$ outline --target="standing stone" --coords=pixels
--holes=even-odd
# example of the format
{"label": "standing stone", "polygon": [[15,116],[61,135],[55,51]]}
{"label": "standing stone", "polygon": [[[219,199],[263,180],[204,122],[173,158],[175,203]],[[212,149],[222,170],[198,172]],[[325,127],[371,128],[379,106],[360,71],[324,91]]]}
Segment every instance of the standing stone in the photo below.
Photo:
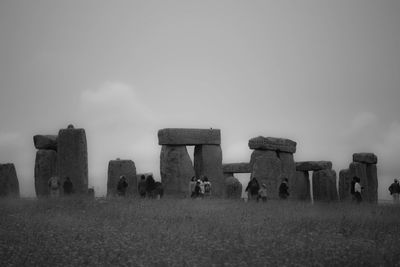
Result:
{"label": "standing stone", "polygon": [[313,193],[314,201],[336,201],[338,198],[336,184],[336,172],[333,170],[327,169],[325,170],[315,171],[314,170],[312,179],[313,181]]}
{"label": "standing stone", "polygon": [[240,199],[242,194],[242,185],[238,179],[233,176],[232,176],[225,178],[225,194],[226,198],[236,199]]}
{"label": "standing stone", "polygon": [[137,187],[137,183],[136,170],[135,163],[131,160],[122,160],[118,159],[109,161],[108,169],[107,192],[107,196],[117,196],[117,187],[120,177],[120,176],[124,175],[128,184],[126,195],[129,196],[133,196],[138,195]]}
{"label": "standing stone", "polygon": [[8,196],[13,197],[19,197],[19,184],[16,171],[14,164],[10,163],[6,163],[8,164],[0,164],[0,197],[4,197]]}
{"label": "standing stone", "polygon": [[290,196],[294,199],[307,201],[311,201],[309,172],[307,171],[296,171],[291,183],[289,183],[289,188]]}
{"label": "standing stone", "polygon": [[378,199],[378,187],[377,170],[377,166],[374,164],[367,164],[366,170],[368,185],[367,192],[367,196],[366,200],[373,203],[377,203]]}
{"label": "standing stone", "polygon": [[296,178],[296,164],[294,160],[293,154],[289,153],[281,152],[277,154],[281,162],[281,166],[282,170],[281,169],[282,174],[282,178],[284,177],[288,179],[289,193],[290,193],[289,198],[292,199],[297,199],[297,193],[296,191],[300,189],[296,188],[297,185],[295,180]]}
{"label": "standing stone", "polygon": [[360,183],[363,188],[362,193],[363,200],[364,198],[365,200],[366,190],[368,188],[367,171],[367,165],[363,163],[356,162],[352,162],[349,166],[350,174],[352,180],[354,176],[358,176],[356,177],[360,178]]}
{"label": "standing stone", "polygon": [[250,163],[252,167],[252,171],[251,178],[256,177],[261,187],[263,183],[267,185],[267,193],[270,198],[274,199],[278,199],[279,186],[281,181],[282,173],[282,162],[278,157],[276,151],[262,150],[254,150],[251,156]]}
{"label": "standing stone", "polygon": [[189,183],[191,178],[193,177],[195,173],[193,167],[192,161],[189,156],[186,146],[175,146],[163,145],[161,150],[160,159],[160,167],[161,179],[164,189],[165,194],[169,194],[173,195],[184,196],[188,194]]}
{"label": "standing stone", "polygon": [[339,196],[341,201],[347,201],[352,200],[351,190],[351,186],[352,178],[351,173],[349,169],[344,169],[339,172]]}
{"label": "standing stone", "polygon": [[88,165],[87,144],[85,130],[83,129],[75,129],[70,125],[67,129],[60,129],[58,137],[58,144],[57,148],[58,152],[57,166],[58,172],[62,184],[65,180],[67,176],[70,178],[73,184],[73,187],[76,193],[87,194],[88,188]]}
{"label": "standing stone", "polygon": [[220,145],[196,145],[194,152],[194,166],[196,177],[207,176],[207,177],[211,183],[212,192],[210,193],[214,196],[222,196],[224,193],[224,178],[222,166],[222,151]]}
{"label": "standing stone", "polygon": [[52,176],[57,174],[57,152],[54,150],[41,149],[36,152],[35,167],[34,173],[35,181],[35,189],[37,197],[48,196],[49,192],[48,181]]}
{"label": "standing stone", "polygon": [[33,137],[34,143],[34,145],[36,149],[42,149],[57,150],[57,135],[36,135]]}

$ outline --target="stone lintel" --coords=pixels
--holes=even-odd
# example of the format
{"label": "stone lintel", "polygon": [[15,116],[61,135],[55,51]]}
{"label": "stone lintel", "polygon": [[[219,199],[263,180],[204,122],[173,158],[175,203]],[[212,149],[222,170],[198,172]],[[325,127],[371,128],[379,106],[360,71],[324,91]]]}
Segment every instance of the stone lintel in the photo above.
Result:
{"label": "stone lintel", "polygon": [[166,128],[158,131],[159,145],[221,145],[221,135],[219,129],[199,129],[177,128]]}
{"label": "stone lintel", "polygon": [[303,161],[301,162],[296,162],[296,170],[299,171],[316,171],[328,169],[332,169],[332,162],[330,161]]}
{"label": "stone lintel", "polygon": [[295,153],[296,151],[296,147],[297,143],[289,139],[271,137],[267,137],[259,136],[249,140],[248,145],[250,149],[265,150],[282,151],[280,152]]}
{"label": "stone lintel", "polygon": [[371,153],[354,153],[353,156],[353,162],[356,162],[370,164],[377,164],[377,157],[375,154]]}
{"label": "stone lintel", "polygon": [[251,173],[252,169],[251,168],[250,163],[247,163],[244,162],[240,163],[235,163],[223,164],[223,172],[226,173]]}

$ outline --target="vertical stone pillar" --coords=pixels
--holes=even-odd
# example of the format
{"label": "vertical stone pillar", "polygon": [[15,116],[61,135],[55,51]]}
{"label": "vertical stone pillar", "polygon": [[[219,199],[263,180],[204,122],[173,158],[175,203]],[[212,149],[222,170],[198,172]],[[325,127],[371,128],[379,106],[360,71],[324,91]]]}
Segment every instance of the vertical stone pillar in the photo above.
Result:
{"label": "vertical stone pillar", "polygon": [[58,174],[62,184],[65,180],[67,176],[70,178],[76,193],[86,194],[88,191],[88,165],[87,144],[85,130],[83,129],[76,129],[71,125],[66,129],[60,129],[58,136],[58,146],[57,144],[58,158],[57,162],[58,170]]}
{"label": "vertical stone pillar", "polygon": [[368,201],[373,203],[377,203],[378,199],[378,183],[377,172],[377,168],[376,164],[367,164],[366,173],[367,173],[368,189]]}
{"label": "vertical stone pillar", "polygon": [[297,191],[300,190],[296,187],[299,185],[296,180],[296,166],[293,155],[292,153],[278,152],[280,153],[277,153],[278,157],[281,161],[282,177],[286,177],[288,179],[289,191],[290,195],[289,196],[290,199],[298,199],[299,195]]}
{"label": "vertical stone pillar", "polygon": [[251,180],[254,176],[258,181],[261,187],[263,183],[266,185],[269,198],[277,199],[279,194],[279,186],[281,181],[282,173],[282,164],[275,151],[263,150],[256,150],[252,152],[250,164],[251,164],[252,168]]}
{"label": "vertical stone pillar", "polygon": [[128,184],[127,190],[126,192],[127,196],[133,196],[138,195],[136,170],[135,163],[131,160],[123,160],[118,159],[109,161],[108,168],[107,192],[107,196],[117,196],[117,187],[120,177],[120,176],[124,175]]}
{"label": "vertical stone pillar", "polygon": [[339,197],[341,201],[348,201],[352,199],[351,190],[351,186],[352,178],[351,173],[349,169],[344,169],[339,172]]}
{"label": "vertical stone pillar", "polygon": [[6,163],[8,164],[0,164],[0,197],[19,197],[20,192],[19,189],[19,184],[16,171],[14,164],[10,163]]}
{"label": "vertical stone pillar", "polygon": [[49,192],[48,181],[52,176],[57,175],[57,152],[54,150],[41,149],[37,151],[35,161],[34,178],[35,176],[35,186],[36,196],[39,197],[48,196]]}
{"label": "vertical stone pillar", "polygon": [[192,162],[188,153],[186,146],[182,145],[163,145],[161,150],[160,159],[160,165],[161,179],[164,189],[165,194],[180,196],[182,197],[188,194],[189,183],[191,178],[195,175]]}
{"label": "vertical stone pillar", "polygon": [[336,173],[334,170],[328,169],[323,170],[315,171],[314,170],[312,180],[313,178],[313,193],[314,201],[335,201],[338,199],[336,183]]}
{"label": "vertical stone pillar", "polygon": [[377,166],[376,168],[377,160],[377,156],[372,153],[353,153],[353,161],[349,166],[351,177],[356,176],[361,179],[361,186],[363,187],[362,194],[361,194],[364,201],[367,201],[373,203],[377,203],[378,196],[377,195],[378,186],[377,171]]}
{"label": "vertical stone pillar", "polygon": [[207,177],[211,183],[212,192],[210,193],[214,196],[222,196],[224,193],[224,178],[222,166],[222,151],[220,145],[196,145],[194,152],[194,166],[196,177],[207,176]]}
{"label": "vertical stone pillar", "polygon": [[292,196],[293,199],[295,199],[307,201],[311,201],[310,185],[309,172],[307,171],[296,171],[293,181],[289,185],[290,192]]}

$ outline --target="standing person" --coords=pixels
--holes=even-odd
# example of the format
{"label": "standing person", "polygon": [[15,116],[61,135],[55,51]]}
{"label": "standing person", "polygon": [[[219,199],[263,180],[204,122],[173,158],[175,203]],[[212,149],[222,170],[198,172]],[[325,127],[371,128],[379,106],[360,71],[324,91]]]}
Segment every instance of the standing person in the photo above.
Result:
{"label": "standing person", "polygon": [[205,197],[209,197],[211,194],[211,183],[208,178],[209,177],[204,176],[204,195]]}
{"label": "standing person", "polygon": [[148,177],[146,179],[146,193],[149,198],[154,198],[156,197],[155,193],[156,183],[153,177],[153,175],[148,175]]}
{"label": "standing person", "polygon": [[261,188],[259,189],[258,193],[259,199],[260,197],[262,201],[265,202],[267,201],[267,188],[265,184],[263,183]]}
{"label": "standing person", "polygon": [[59,197],[60,195],[60,189],[61,185],[60,180],[58,176],[53,176],[48,180],[48,184],[50,193],[50,197]]}
{"label": "standing person", "polygon": [[128,182],[127,184],[126,179],[124,175],[121,175],[117,186],[117,192],[119,196],[124,196],[126,195],[126,191],[128,186]]}
{"label": "standing person", "polygon": [[196,182],[196,178],[197,177],[193,176],[190,181],[189,184],[189,196],[192,198],[196,197],[195,196],[195,190]]}
{"label": "standing person", "polygon": [[138,191],[141,198],[145,198],[146,196],[146,182],[145,175],[141,175],[141,178],[139,182],[138,183]]}
{"label": "standing person", "polygon": [[354,195],[357,202],[357,203],[361,203],[362,201],[361,191],[362,189],[360,182],[360,178],[356,177],[354,188]]}
{"label": "standing person", "polygon": [[200,188],[200,192],[199,196],[202,197],[204,197],[205,190],[204,185],[204,175],[202,178],[198,180]]}
{"label": "standing person", "polygon": [[388,189],[393,198],[393,202],[396,204],[400,203],[399,202],[400,186],[399,181],[396,179],[394,179],[394,183],[391,184]]}
{"label": "standing person", "polygon": [[287,199],[287,198],[289,195],[288,179],[286,178],[285,177],[279,187],[279,197],[282,199]]}
{"label": "standing person", "polygon": [[73,185],[69,177],[66,177],[66,181],[65,179],[63,186],[64,192],[65,195],[69,195],[72,194],[73,190]]}
{"label": "standing person", "polygon": [[251,200],[257,200],[258,196],[258,192],[260,188],[258,181],[254,176],[249,182],[245,190],[245,192],[248,192],[248,199]]}
{"label": "standing person", "polygon": [[196,183],[194,191],[193,198],[199,198],[197,197],[201,196],[201,190],[200,183],[200,179],[196,181]]}

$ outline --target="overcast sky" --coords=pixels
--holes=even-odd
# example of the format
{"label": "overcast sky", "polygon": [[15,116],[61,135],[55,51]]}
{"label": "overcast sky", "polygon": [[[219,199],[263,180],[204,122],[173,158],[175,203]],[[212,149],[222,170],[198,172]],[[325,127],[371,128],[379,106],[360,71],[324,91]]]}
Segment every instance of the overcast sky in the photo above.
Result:
{"label": "overcast sky", "polygon": [[291,1],[87,1],[40,1],[0,0],[0,163],[12,162],[16,165],[22,196],[33,196],[35,150],[32,138],[33,134],[55,134],[70,123],[87,131],[89,167],[89,183],[98,192],[105,193],[108,161],[117,157],[134,160],[138,172],[153,172],[159,180],[159,152],[157,129],[170,127],[221,128],[224,163],[248,161],[251,153],[247,145],[249,139],[258,135],[289,138],[297,142],[296,160],[331,160],[336,171],[348,167],[354,152],[372,152],[378,155],[379,198],[389,198],[387,187],[394,177],[400,177],[400,1],[315,0]]}

